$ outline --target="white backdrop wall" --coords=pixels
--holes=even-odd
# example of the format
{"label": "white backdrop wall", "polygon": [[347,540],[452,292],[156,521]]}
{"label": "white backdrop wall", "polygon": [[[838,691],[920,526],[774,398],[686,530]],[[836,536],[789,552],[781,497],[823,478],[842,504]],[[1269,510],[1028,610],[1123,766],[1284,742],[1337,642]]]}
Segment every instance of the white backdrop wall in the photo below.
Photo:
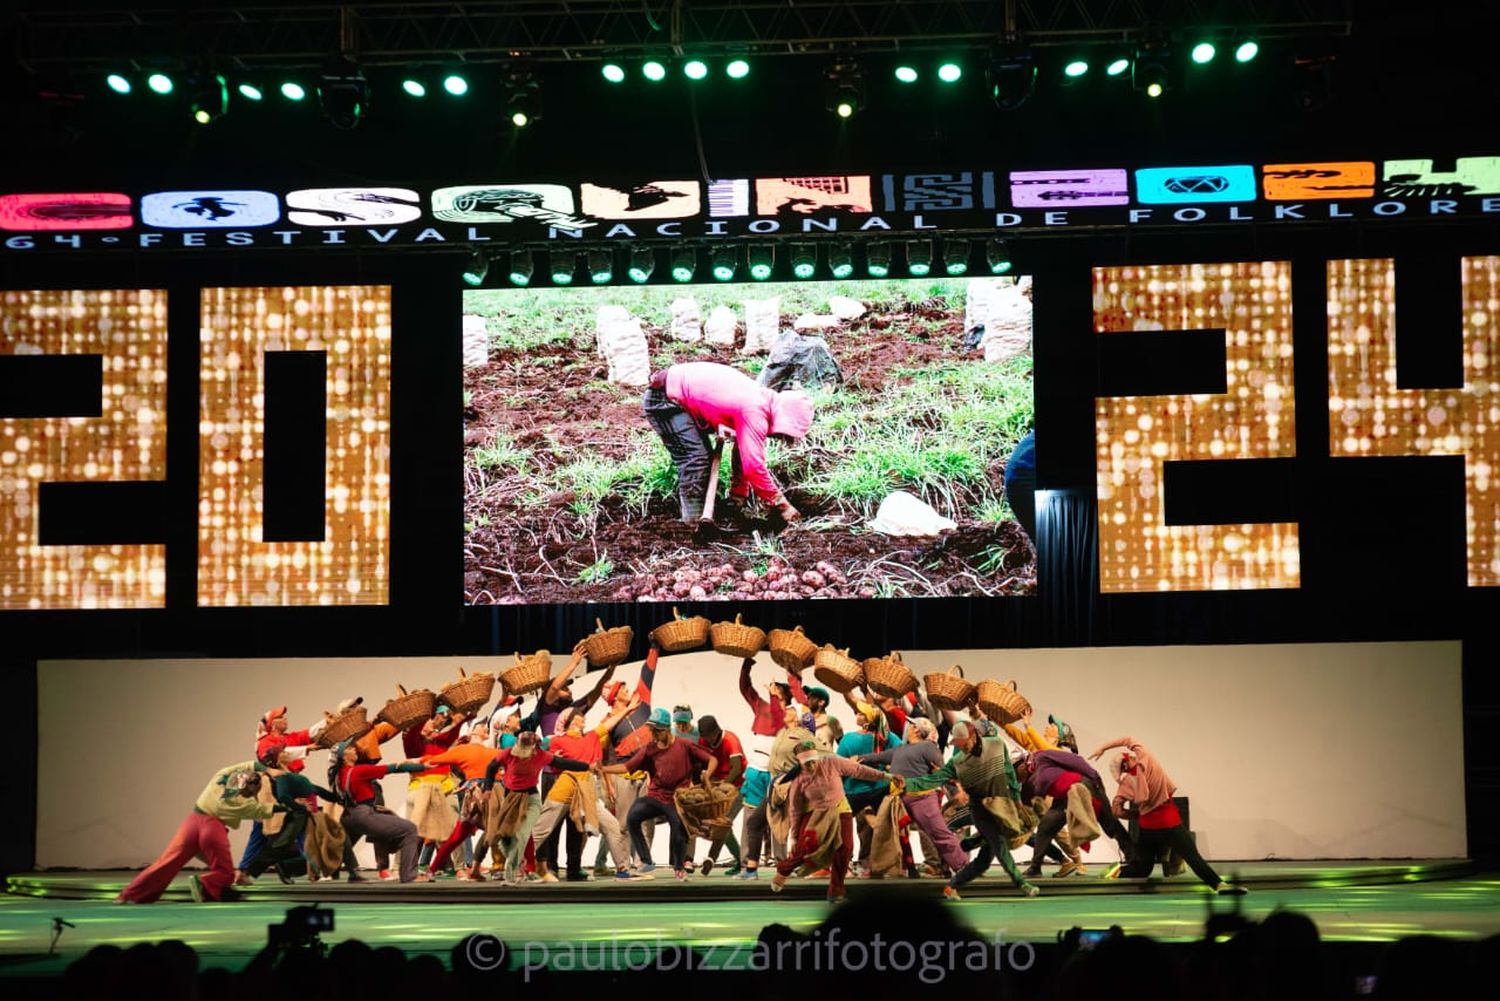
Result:
{"label": "white backdrop wall", "polygon": [[[1127,733],[1151,746],[1189,800],[1199,846],[1210,860],[1461,857],[1466,853],[1461,736],[1460,646],[1455,642],[920,651],[903,653],[917,675],[961,662],[970,680],[1014,678],[1037,711],[1038,728],[1052,711],[1076,728],[1082,752]],[[39,769],[37,859],[39,867],[136,867],[155,859],[216,769],[252,757],[256,719],[271,706],[287,704],[293,728],[305,727],[346,696],[363,695],[373,714],[399,684],[436,690],[464,669],[498,671],[514,662],[499,658],[51,661],[39,665]],[[680,702],[717,717],[725,729],[748,736],[749,712],[737,689],[738,661],[709,651],[662,657],[653,702],[669,709]],[[764,654],[752,675],[758,688],[781,673]],[[401,809],[405,779],[386,779],[386,802]],[[310,773],[321,782],[328,755],[310,755]],[[616,678],[633,683],[640,669],[638,662],[618,668]],[[1113,845],[1098,842],[1091,860],[1112,859]],[[836,695],[833,713],[849,726],[852,714]],[[248,834],[247,825],[230,837],[237,856]],[[667,861],[664,829],[654,847],[659,864]],[[385,745],[387,761],[401,759],[400,740]],[[574,682],[575,695],[593,683],[592,675]]]}

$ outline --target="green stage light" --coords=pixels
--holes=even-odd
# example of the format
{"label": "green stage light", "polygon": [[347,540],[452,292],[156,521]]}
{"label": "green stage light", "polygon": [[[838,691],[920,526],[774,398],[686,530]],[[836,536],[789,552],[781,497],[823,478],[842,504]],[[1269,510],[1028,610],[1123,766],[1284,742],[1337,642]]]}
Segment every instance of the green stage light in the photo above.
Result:
{"label": "green stage light", "polygon": [[1203,65],[1212,61],[1216,54],[1216,48],[1212,43],[1204,41],[1197,44],[1191,49],[1191,59],[1196,64]]}
{"label": "green stage light", "polygon": [[530,284],[534,273],[534,259],[532,251],[513,251],[510,256],[509,281],[514,285],[523,287]]}
{"label": "green stage light", "polygon": [[1123,58],[1117,58],[1108,64],[1106,68],[1106,74],[1112,77],[1116,77],[1121,75],[1130,69],[1130,59]]}
{"label": "green stage light", "polygon": [[517,109],[511,113],[510,118],[513,125],[517,128],[523,128],[529,125],[531,121],[530,117],[525,111]]}
{"label": "green stage light", "polygon": [[1235,58],[1238,63],[1246,63],[1255,59],[1258,54],[1259,48],[1258,43],[1254,40],[1245,40],[1238,45],[1235,51]]}
{"label": "green stage light", "polygon": [[774,271],[774,249],[771,245],[758,244],[750,246],[749,253],[749,272],[752,278],[757,281],[763,281],[769,279]]}
{"label": "green stage light", "polygon": [[918,277],[924,277],[930,274],[933,255],[933,249],[930,241],[911,241],[906,246],[907,270],[910,275]]}
{"label": "green stage light", "polygon": [[601,74],[606,81],[613,84],[623,83],[626,77],[623,67],[614,63],[605,63],[601,68]]}
{"label": "green stage light", "polygon": [[696,270],[696,251],[689,247],[682,247],[673,252],[671,266],[671,276],[676,282],[684,283],[692,281]]}
{"label": "green stage light", "polygon": [[161,73],[153,73],[148,77],[147,82],[149,89],[155,93],[161,95],[166,95],[171,93],[174,88],[174,84],[172,80],[168,75]]}
{"label": "green stage light", "polygon": [[962,69],[959,64],[951,62],[946,62],[940,65],[937,75],[942,82],[947,83],[953,83],[959,80],[962,75]]}
{"label": "green stage light", "polygon": [[608,250],[597,250],[588,252],[588,265],[591,281],[595,284],[606,284],[613,280],[613,253]]}
{"label": "green stage light", "polygon": [[839,102],[834,109],[839,118],[846,119],[851,118],[857,108],[852,100],[845,100]]}
{"label": "green stage light", "polygon": [[304,87],[298,83],[293,81],[282,82],[279,89],[282,96],[288,100],[301,102],[306,96],[306,91]]}
{"label": "green stage light", "polygon": [[1013,265],[1007,242],[997,238],[993,238],[987,242],[986,251],[986,261],[991,274],[997,275],[1004,274],[1010,271]]}
{"label": "green stage light", "polygon": [[917,81],[919,75],[917,69],[909,65],[900,65],[894,70],[895,79],[899,82],[909,84]]}
{"label": "green stage light", "polygon": [[554,252],[549,255],[549,270],[553,283],[557,285],[568,285],[572,283],[577,266],[576,254],[572,252]]}
{"label": "green stage light", "polygon": [[816,271],[816,246],[809,244],[793,245],[792,252],[792,271],[795,278],[802,279],[809,279],[813,277]]}
{"label": "green stage light", "polygon": [[421,98],[426,96],[427,92],[426,86],[422,81],[412,78],[408,78],[402,81],[402,88],[405,93],[414,98]]}
{"label": "green stage light", "polygon": [[263,99],[263,92],[259,86],[249,83],[240,83],[237,87],[238,93],[247,100],[259,102]]}
{"label": "green stage light", "polygon": [[1146,88],[1147,97],[1156,98],[1160,97],[1164,90],[1163,85],[1157,82],[1150,82]]}
{"label": "green stage light", "polygon": [[890,243],[871,243],[868,248],[866,254],[866,270],[869,277],[882,278],[889,276],[892,252]]}
{"label": "green stage light", "polygon": [[665,79],[666,75],[666,69],[663,63],[656,60],[648,60],[642,66],[642,72],[648,81],[655,82],[659,82]]}
{"label": "green stage light", "polygon": [[1083,76],[1089,71],[1089,65],[1087,61],[1080,59],[1076,59],[1067,63],[1064,68],[1064,75],[1070,78],[1078,78]]}
{"label": "green stage light", "polygon": [[738,253],[736,248],[727,246],[716,248],[713,253],[712,275],[717,281],[729,281],[734,278],[738,265]]}
{"label": "green stage light", "polygon": [[833,278],[842,279],[850,277],[854,270],[852,246],[846,242],[834,243],[830,248],[828,257],[830,272]]}
{"label": "green stage light", "polygon": [[463,96],[467,94],[469,89],[469,85],[465,77],[458,74],[450,74],[444,78],[443,86],[446,92],[453,96]]}
{"label": "green stage light", "polygon": [[113,73],[106,77],[107,86],[114,92],[122,95],[126,95],[130,94],[133,88],[130,80],[121,74]]}
{"label": "green stage light", "polygon": [[694,59],[685,63],[683,69],[684,75],[690,79],[695,81],[704,79],[708,74],[708,67],[702,60]]}
{"label": "green stage light", "polygon": [[944,270],[948,276],[959,276],[967,273],[970,249],[967,241],[954,240],[944,242],[943,253]]}
{"label": "green stage light", "polygon": [[483,285],[489,270],[489,257],[482,251],[474,249],[462,275],[463,281],[470,286],[477,287]]}
{"label": "green stage light", "polygon": [[735,59],[728,63],[725,71],[727,76],[733,79],[743,79],[750,73],[750,66],[747,60],[741,59]]}
{"label": "green stage light", "polygon": [[649,247],[635,247],[631,253],[631,261],[627,273],[631,281],[639,284],[647,282],[653,273],[655,266],[655,252]]}

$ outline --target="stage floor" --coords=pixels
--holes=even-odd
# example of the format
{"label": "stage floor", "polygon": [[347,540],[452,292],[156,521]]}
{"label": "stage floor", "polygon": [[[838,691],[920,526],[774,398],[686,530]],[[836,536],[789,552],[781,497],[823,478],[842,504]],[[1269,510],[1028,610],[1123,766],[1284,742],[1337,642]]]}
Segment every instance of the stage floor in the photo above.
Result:
{"label": "stage floor", "polygon": [[[623,885],[609,881],[504,887],[493,884],[299,883],[287,887],[266,876],[236,904],[192,905],[184,877],[155,905],[116,905],[109,901],[133,874],[126,872],[70,872],[13,875],[0,902],[0,975],[38,976],[57,972],[95,945],[181,939],[199,951],[204,966],[239,967],[266,942],[266,926],[280,921],[289,906],[317,902],[336,909],[336,930],[322,937],[330,944],[347,938],[445,957],[454,944],[473,931],[493,933],[508,942],[516,962],[545,960],[562,945],[589,941],[619,958],[630,944],[716,946],[729,962],[735,946],[753,942],[766,924],[777,922],[809,932],[829,914],[824,880],[792,880],[783,896],[772,895],[767,877],[751,882],[712,876],[679,884],[670,877]],[[1251,921],[1282,907],[1307,913],[1329,941],[1381,942],[1421,933],[1476,939],[1500,933],[1500,875],[1479,874],[1464,860],[1269,862],[1221,865],[1221,871],[1251,888],[1240,898],[1216,898],[1187,874],[1169,881],[1102,880],[1094,876],[1042,879],[1040,898],[1020,898],[1004,877],[988,876],[967,887],[956,915],[988,938],[1012,942],[1052,942],[1061,928],[1113,926],[1168,942],[1199,939],[1207,913],[1231,911],[1237,902]],[[941,880],[850,880],[851,902],[880,898],[897,907],[908,893],[937,898]],[[55,917],[70,922],[52,956],[47,954]]]}

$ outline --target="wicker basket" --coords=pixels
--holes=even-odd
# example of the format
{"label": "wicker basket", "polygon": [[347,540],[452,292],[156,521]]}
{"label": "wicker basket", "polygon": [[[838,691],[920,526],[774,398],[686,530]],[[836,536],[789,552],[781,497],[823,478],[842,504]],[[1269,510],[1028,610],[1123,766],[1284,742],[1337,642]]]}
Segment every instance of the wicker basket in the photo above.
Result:
{"label": "wicker basket", "polygon": [[465,674],[464,669],[459,668],[460,679],[445,686],[439,693],[438,701],[446,705],[456,713],[470,715],[489,702],[495,683],[495,676],[490,673]]}
{"label": "wicker basket", "polygon": [[606,630],[601,621],[596,618],[597,631],[585,639],[587,661],[591,668],[605,668],[615,666],[627,659],[633,638],[633,629],[629,626],[614,627]]}
{"label": "wicker basket", "polygon": [[674,606],[673,613],[674,619],[659,626],[651,632],[650,637],[667,653],[676,653],[704,646],[709,641],[710,621],[702,616],[682,617]]}
{"label": "wicker basket", "polygon": [[376,722],[384,722],[403,732],[423,723],[433,716],[437,702],[436,694],[426,689],[421,689],[408,693],[402,686],[397,684],[398,697],[388,701],[376,716]]}
{"label": "wicker basket", "polygon": [[916,677],[902,662],[899,652],[892,651],[888,657],[866,659],[863,663],[866,681],[871,691],[879,695],[891,698],[900,698],[917,690],[918,684]]}
{"label": "wicker basket", "polygon": [[976,696],[976,686],[964,680],[962,666],[955,665],[946,673],[932,673],[925,675],[923,681],[930,703],[939,710],[962,710],[971,704]]}
{"label": "wicker basket", "polygon": [[507,695],[520,696],[545,687],[550,683],[551,660],[549,652],[545,650],[540,650],[523,658],[517,651],[515,655],[516,665],[500,674],[500,680]]}
{"label": "wicker basket", "polygon": [[361,705],[353,708],[338,716],[325,712],[324,716],[328,723],[318,737],[318,745],[324,748],[331,748],[343,741],[356,740],[368,733],[373,725],[367,718],[367,708]]}
{"label": "wicker basket", "polygon": [[1015,680],[1004,684],[988,679],[978,683],[976,693],[978,705],[987,718],[1000,725],[1010,724],[1030,714],[1032,710],[1028,701],[1017,692]]}
{"label": "wicker basket", "polygon": [[816,651],[814,658],[814,673],[816,678],[829,688],[842,694],[846,694],[863,685],[865,680],[861,663],[847,656],[848,649],[840,651],[829,644]]}
{"label": "wicker basket", "polygon": [[811,665],[818,650],[818,646],[805,636],[802,628],[799,624],[793,630],[775,629],[768,634],[768,644],[771,657],[778,665],[791,672],[800,673]]}
{"label": "wicker basket", "polygon": [[752,658],[765,647],[766,635],[764,631],[756,627],[743,625],[741,621],[741,616],[737,614],[734,622],[719,622],[710,627],[712,644],[715,651],[742,659]]}

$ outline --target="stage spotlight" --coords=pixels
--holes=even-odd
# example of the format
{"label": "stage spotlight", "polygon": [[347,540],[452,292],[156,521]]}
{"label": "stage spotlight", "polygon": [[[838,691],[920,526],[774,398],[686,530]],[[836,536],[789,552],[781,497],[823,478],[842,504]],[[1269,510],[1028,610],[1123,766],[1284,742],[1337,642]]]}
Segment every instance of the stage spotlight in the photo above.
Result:
{"label": "stage spotlight", "polygon": [[746,59],[734,59],[727,64],[725,69],[726,75],[732,79],[742,79],[748,76],[751,67]]}
{"label": "stage spotlight", "polygon": [[213,75],[202,78],[193,84],[191,99],[191,109],[194,120],[201,125],[208,125],[220,118],[227,112],[228,100],[228,92],[226,80],[222,75]]}
{"label": "stage spotlight", "polygon": [[590,250],[587,256],[588,268],[591,280],[595,284],[607,284],[613,280],[613,252],[606,249]]}
{"label": "stage spotlight", "polygon": [[962,67],[957,63],[949,61],[941,64],[938,68],[937,75],[940,81],[944,83],[955,83],[962,77]]}
{"label": "stage spotlight", "polygon": [[237,85],[237,91],[239,95],[247,100],[255,102],[259,102],[263,100],[264,94],[260,86],[247,82],[243,82]]}
{"label": "stage spotlight", "polygon": [[852,245],[846,241],[839,241],[830,245],[828,255],[829,268],[831,276],[838,279],[849,278],[853,273],[854,269]]}
{"label": "stage spotlight", "polygon": [[649,82],[660,82],[664,80],[666,76],[666,69],[664,64],[656,60],[649,60],[642,64],[642,74]]}
{"label": "stage spotlight", "polygon": [[698,59],[693,59],[686,62],[683,67],[684,75],[691,80],[696,81],[702,80],[706,78],[708,74],[708,68],[706,63]]}
{"label": "stage spotlight", "polygon": [[815,275],[817,262],[817,250],[814,244],[794,244],[791,248],[791,266],[794,277],[801,279],[810,279]]}
{"label": "stage spotlight", "polygon": [[466,95],[470,89],[466,77],[456,73],[446,75],[443,81],[444,91],[453,96],[458,97]]}
{"label": "stage spotlight", "polygon": [[462,279],[467,285],[475,287],[482,286],[488,274],[490,263],[488,255],[483,250],[473,249],[462,275]]}
{"label": "stage spotlight", "polygon": [[541,98],[539,84],[530,70],[522,68],[508,69],[504,76],[504,84],[507,96],[507,117],[517,129],[524,128],[541,119]]}
{"label": "stage spotlight", "polygon": [[1064,66],[1063,72],[1065,77],[1069,79],[1077,79],[1086,75],[1090,68],[1087,60],[1081,59],[1073,59]]}
{"label": "stage spotlight", "polygon": [[534,255],[530,250],[511,251],[508,275],[509,281],[515,286],[526,286],[530,284],[534,273]]}
{"label": "stage spotlight", "polygon": [[883,278],[889,276],[892,251],[890,243],[869,243],[866,253],[866,269],[868,277]]}
{"label": "stage spotlight", "polygon": [[712,252],[712,273],[714,278],[719,281],[731,281],[735,276],[739,262],[739,255],[738,248],[731,246],[719,246]]}
{"label": "stage spotlight", "polygon": [[1194,64],[1205,65],[1213,61],[1216,54],[1216,48],[1211,42],[1203,41],[1194,45],[1189,54]]}
{"label": "stage spotlight", "polygon": [[612,84],[618,84],[623,83],[626,77],[625,70],[619,64],[613,63],[604,63],[601,68],[601,74],[606,81]]}
{"label": "stage spotlight", "polygon": [[279,90],[284,98],[291,101],[299,102],[305,99],[306,95],[306,90],[301,84],[294,81],[286,81],[280,85]]}
{"label": "stage spotlight", "polygon": [[674,250],[671,260],[671,276],[675,281],[683,283],[692,281],[696,271],[697,257],[695,248],[684,246]]}
{"label": "stage spotlight", "polygon": [[945,240],[943,247],[943,261],[946,274],[950,276],[959,276],[967,273],[969,265],[970,247],[968,241],[960,240]]}
{"label": "stage spotlight", "polygon": [[627,275],[631,281],[639,284],[647,282],[653,274],[655,267],[655,252],[651,247],[639,246],[632,249]]}
{"label": "stage spotlight", "polygon": [[133,88],[130,79],[118,73],[111,73],[106,78],[106,83],[110,90],[118,94],[127,95],[131,93]]}
{"label": "stage spotlight", "polygon": [[903,64],[896,67],[894,74],[896,80],[901,83],[906,84],[914,83],[918,80],[919,76],[917,69],[912,66]]}
{"label": "stage spotlight", "polygon": [[827,109],[833,112],[841,119],[848,119],[864,107],[864,84],[862,72],[855,62],[836,62],[825,72],[825,101]]}
{"label": "stage spotlight", "polygon": [[1238,63],[1247,63],[1255,59],[1259,51],[1259,46],[1257,41],[1253,39],[1245,39],[1238,44],[1235,50],[1235,58]]}
{"label": "stage spotlight", "polygon": [[991,238],[986,244],[986,260],[990,273],[996,275],[1005,274],[1012,269],[1013,264],[1008,245],[1006,241],[998,238]]}
{"label": "stage spotlight", "polygon": [[1132,75],[1133,86],[1136,90],[1143,91],[1148,97],[1157,98],[1169,87],[1170,81],[1169,73],[1170,53],[1164,43],[1153,42],[1144,44],[1137,49],[1133,62]]}
{"label": "stage spotlight", "polygon": [[993,102],[1000,110],[1014,110],[1022,106],[1033,92],[1037,73],[1035,61],[1029,48],[1019,42],[1011,42],[996,48],[990,57],[987,68],[987,76]]}
{"label": "stage spotlight", "polygon": [[418,79],[414,78],[407,78],[402,81],[402,90],[408,95],[415,98],[422,98],[426,96],[427,90],[425,83]]}
{"label": "stage spotlight", "polygon": [[1105,72],[1109,77],[1117,77],[1123,74],[1131,68],[1131,59],[1124,57],[1117,57],[1107,64]]}
{"label": "stage spotlight", "polygon": [[362,69],[356,62],[344,55],[332,59],[324,66],[318,87],[319,100],[325,118],[336,128],[346,130],[356,128],[363,118],[370,102],[370,88]]}
{"label": "stage spotlight", "polygon": [[749,249],[749,271],[751,278],[757,281],[763,281],[769,279],[774,271],[774,246],[767,244],[754,244]]}
{"label": "stage spotlight", "polygon": [[930,241],[911,241],[906,244],[907,271],[911,276],[922,277],[930,275],[933,255],[933,248]]}
{"label": "stage spotlight", "polygon": [[573,282],[578,263],[578,253],[571,251],[554,251],[549,253],[549,272],[553,283],[557,285],[568,285]]}
{"label": "stage spotlight", "polygon": [[1330,99],[1332,91],[1332,71],[1335,57],[1329,54],[1297,55],[1294,60],[1293,102],[1300,111],[1311,112],[1320,110],[1326,106]]}
{"label": "stage spotlight", "polygon": [[159,95],[166,95],[171,93],[174,88],[174,83],[170,76],[163,73],[152,73],[147,80],[147,84],[150,90]]}

